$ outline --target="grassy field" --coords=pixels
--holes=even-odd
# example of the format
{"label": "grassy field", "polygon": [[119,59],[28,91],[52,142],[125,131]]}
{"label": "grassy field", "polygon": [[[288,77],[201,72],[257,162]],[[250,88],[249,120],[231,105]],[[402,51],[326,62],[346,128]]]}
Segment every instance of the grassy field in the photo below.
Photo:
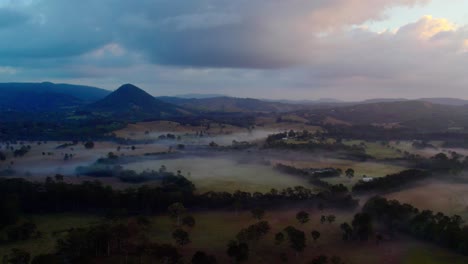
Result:
{"label": "grassy field", "polygon": [[[284,209],[286,210],[267,211],[264,219],[270,223],[272,230],[263,238],[258,243],[252,244],[248,263],[280,263],[279,258],[281,253],[287,254],[290,263],[306,263],[315,256],[322,254],[340,256],[346,263],[353,264],[398,263],[418,264],[467,263],[467,258],[455,254],[437,247],[418,242],[403,236],[394,241],[388,241],[378,245],[374,241],[364,242],[342,242],[339,226],[342,222],[351,221],[352,213],[325,210],[321,211],[311,208]],[[196,226],[189,231],[192,243],[180,248],[185,257],[186,263],[196,250],[202,250],[211,254],[215,254],[219,263],[230,263],[225,252],[228,241],[234,238],[239,230],[255,223],[249,212],[200,212],[191,214],[196,218]],[[60,235],[53,235],[54,232],[66,230],[71,227],[85,226],[97,222],[99,218],[91,216],[65,215],[38,216],[33,219],[38,223],[39,228],[44,234],[43,238],[5,246],[0,246],[0,256],[14,247],[27,249],[35,255],[41,253],[49,253],[54,252],[55,242]],[[286,242],[279,246],[274,244],[274,234],[281,231],[289,224],[306,232],[307,244],[306,250],[297,257],[294,252],[288,246]],[[151,216],[152,227],[148,235],[151,240],[163,243],[173,243],[171,233],[175,226],[167,215]],[[305,224],[299,224],[295,218],[295,214],[301,209],[306,209],[311,215],[311,220]],[[334,214],[337,218],[335,223],[329,224],[320,224],[320,217],[322,215]],[[311,230],[317,230],[322,234],[317,242],[313,242],[310,234]]]}
{"label": "grassy field", "polygon": [[428,247],[427,248],[414,246],[416,247],[410,249],[404,257],[402,264],[448,264],[446,263],[455,264],[464,264],[468,261],[466,257],[462,257],[457,255],[450,254],[445,251],[436,248]]}
{"label": "grassy field", "polygon": [[409,203],[420,209],[429,209],[438,212],[442,212],[449,215],[457,214],[461,216],[465,219],[468,219],[468,184],[440,182],[434,181],[433,182],[429,182],[407,189],[385,195],[388,199],[395,199],[405,203]]}
{"label": "grassy field", "polygon": [[365,175],[371,177],[382,177],[408,169],[402,166],[376,162],[359,162],[351,160],[324,158],[318,158],[314,160],[300,160],[296,161],[275,159],[272,163],[280,163],[300,168],[340,168],[343,172],[350,168],[355,169],[355,177],[349,179],[343,175],[339,177],[323,178],[327,181],[333,184],[343,184],[346,186],[351,187],[361,179]]}
{"label": "grassy field", "polygon": [[198,192],[213,191],[222,191],[233,192],[239,190],[253,192],[268,192],[272,188],[281,189],[289,187],[299,186],[312,187],[306,180],[276,171],[272,167],[255,163],[241,163],[234,159],[210,157],[205,158],[199,157],[189,157],[180,159],[145,161],[137,162],[125,165],[125,168],[137,171],[142,171],[147,169],[156,170],[165,165],[169,171],[175,171],[180,170],[184,176],[196,185]]}
{"label": "grassy field", "polygon": [[403,157],[402,153],[400,153],[394,148],[388,147],[383,145],[379,142],[371,142],[359,140],[348,140],[343,142],[345,144],[350,146],[354,145],[358,145],[358,146],[362,143],[366,144],[365,145],[365,149],[367,154],[372,156],[376,158],[377,159],[388,159],[399,158]]}

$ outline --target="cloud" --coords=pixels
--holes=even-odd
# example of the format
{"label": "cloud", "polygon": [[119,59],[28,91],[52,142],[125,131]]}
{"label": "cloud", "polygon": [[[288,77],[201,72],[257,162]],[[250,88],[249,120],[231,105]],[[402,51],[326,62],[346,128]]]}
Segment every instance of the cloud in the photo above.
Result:
{"label": "cloud", "polygon": [[27,21],[28,17],[28,16],[16,10],[14,10],[7,8],[0,8],[0,29],[10,27],[16,26],[23,23]]}
{"label": "cloud", "polygon": [[316,34],[354,24],[359,24],[371,19],[380,19],[387,8],[399,5],[411,5],[428,2],[424,0],[293,0],[289,1],[277,0],[208,0],[184,2],[165,0],[118,1],[108,0],[93,1],[33,0],[25,1],[3,1],[9,9],[24,13],[28,20],[26,24],[23,16],[21,29],[11,26],[20,21],[9,18],[4,30],[0,32],[2,39],[9,39],[0,44],[0,55],[4,61],[11,57],[22,57],[41,58],[78,56],[90,52],[110,43],[117,43],[126,49],[144,54],[151,63],[182,66],[210,67],[259,68],[280,68],[303,63],[304,55],[314,43]]}
{"label": "cloud", "polygon": [[[61,79],[113,88],[120,83],[134,82],[159,94],[180,94],[185,89],[219,93],[218,88],[230,94],[261,97],[283,95],[288,88],[288,96],[330,97],[335,94],[352,99],[361,96],[412,96],[422,92],[436,95],[449,91],[455,95],[468,97],[463,69],[468,66],[468,30],[466,26],[453,24],[449,19],[427,16],[392,31],[374,32],[365,27],[368,22],[386,19],[387,10],[394,7],[424,5],[428,0],[205,0],[195,1],[149,0],[130,1],[118,0],[84,0],[78,1],[54,0],[0,1],[0,64],[10,67],[0,75],[0,81],[12,76],[26,80],[49,79]],[[22,69],[11,75],[12,69]]]}
{"label": "cloud", "polygon": [[17,73],[17,69],[16,69],[12,67],[6,66],[0,66],[0,75],[4,74],[9,75],[13,75]]}

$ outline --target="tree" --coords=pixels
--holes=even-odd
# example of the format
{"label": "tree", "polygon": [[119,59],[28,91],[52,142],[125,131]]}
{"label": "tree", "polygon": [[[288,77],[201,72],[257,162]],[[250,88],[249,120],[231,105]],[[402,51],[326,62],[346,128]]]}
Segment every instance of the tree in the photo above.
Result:
{"label": "tree", "polygon": [[262,221],[248,227],[248,228],[243,229],[237,234],[236,238],[241,242],[258,241],[258,240],[269,232],[271,228],[268,222],[266,221]]}
{"label": "tree", "polygon": [[312,237],[315,243],[318,239],[319,239],[321,235],[319,231],[315,230],[311,232]]}
{"label": "tree", "polygon": [[336,216],[334,215],[328,215],[327,218],[328,223],[331,224],[332,223],[336,220]]}
{"label": "tree", "polygon": [[340,257],[336,256],[332,256],[330,260],[331,262],[331,264],[344,264],[344,263],[341,259]]}
{"label": "tree", "polygon": [[230,241],[228,244],[227,255],[233,259],[236,263],[244,262],[244,261],[248,260],[249,252],[249,248],[247,244],[243,242],[234,241]]}
{"label": "tree", "polygon": [[148,250],[151,256],[158,260],[156,263],[180,263],[181,257],[180,253],[178,252],[177,248],[171,245],[165,244],[159,245],[161,244],[155,244],[153,243],[148,246]]}
{"label": "tree", "polygon": [[94,142],[90,141],[86,141],[84,145],[86,149],[93,149],[95,145]]}
{"label": "tree", "polygon": [[285,238],[284,234],[282,232],[278,232],[275,236],[275,244],[278,245],[282,244]]}
{"label": "tree", "polygon": [[252,215],[255,219],[260,220],[264,217],[265,213],[266,212],[262,209],[260,208],[256,208],[252,210],[251,211]]}
{"label": "tree", "polygon": [[316,257],[309,263],[312,264],[327,264],[328,262],[328,257],[323,255],[321,255]]}
{"label": "tree", "polygon": [[58,264],[62,263],[61,259],[59,256],[51,254],[46,254],[44,255],[39,255],[35,257],[34,258],[31,262],[31,264]]}
{"label": "tree", "polygon": [[304,211],[301,211],[296,214],[296,219],[302,224],[304,224],[308,222],[309,220],[309,215],[308,213]]}
{"label": "tree", "polygon": [[342,237],[344,241],[348,241],[352,239],[352,235],[353,231],[351,226],[347,223],[344,223],[340,225],[340,229],[344,232],[343,233]]}
{"label": "tree", "polygon": [[201,251],[197,251],[193,256],[191,262],[193,264],[216,264],[217,262],[215,257],[211,255],[206,254],[206,253]]}
{"label": "tree", "polygon": [[288,235],[288,238],[290,245],[291,248],[296,251],[296,255],[297,257],[299,253],[303,251],[306,245],[306,240],[305,233],[291,226],[288,226],[285,230]]}
{"label": "tree", "polygon": [[355,173],[354,169],[350,168],[349,168],[345,171],[345,175],[349,178],[353,178]]}
{"label": "tree", "polygon": [[320,220],[321,224],[323,224],[327,221],[327,217],[324,215],[322,215]]}
{"label": "tree", "polygon": [[192,228],[194,227],[196,222],[195,221],[194,217],[189,215],[190,216],[185,216],[182,220],[182,224],[188,227]]}
{"label": "tree", "polygon": [[182,229],[176,229],[172,234],[172,236],[178,245],[183,246],[190,243],[191,242],[189,238],[189,234],[185,231]]}
{"label": "tree", "polygon": [[372,225],[372,220],[370,215],[366,213],[359,213],[354,216],[352,223],[352,224],[354,231],[360,240],[365,241],[367,241],[373,230]]}
{"label": "tree", "polygon": [[30,257],[30,253],[21,249],[13,248],[8,255],[4,256],[3,261],[3,263],[8,264],[29,264],[31,256]]}
{"label": "tree", "polygon": [[0,212],[2,213],[2,217],[0,217],[0,229],[5,226],[13,224],[15,224],[19,218],[21,214],[21,209],[20,200],[17,194],[7,194],[5,195],[7,196],[0,200]]}
{"label": "tree", "polygon": [[381,241],[382,243],[383,240],[383,236],[379,233],[377,234],[376,235],[376,244],[379,245]]}
{"label": "tree", "polygon": [[170,217],[174,220],[176,220],[176,223],[178,227],[180,224],[180,217],[186,212],[186,208],[184,207],[182,203],[174,203],[168,207],[168,212]]}

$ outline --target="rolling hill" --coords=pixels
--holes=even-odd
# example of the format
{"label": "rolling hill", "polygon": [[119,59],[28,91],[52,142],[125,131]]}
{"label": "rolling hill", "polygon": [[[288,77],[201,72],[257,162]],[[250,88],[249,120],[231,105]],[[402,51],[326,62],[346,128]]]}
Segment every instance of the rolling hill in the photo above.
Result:
{"label": "rolling hill", "polygon": [[84,109],[95,112],[99,112],[121,117],[121,118],[125,117],[133,119],[150,118],[157,118],[182,115],[191,113],[189,111],[170,103],[164,102],[155,98],[141,89],[131,84],[125,84],[104,98],[98,101],[88,105]]}
{"label": "rolling hill", "polygon": [[313,111],[314,114],[321,116],[322,120],[332,119],[354,125],[368,125],[370,124],[380,126],[399,126],[427,130],[447,130],[453,128],[468,128],[468,106],[458,106],[437,104],[423,101],[399,101],[395,102],[371,103],[342,107],[337,107]]}
{"label": "rolling hill", "polygon": [[195,109],[200,111],[211,112],[266,112],[264,113],[273,112],[284,112],[295,111],[300,109],[307,108],[307,106],[292,104],[288,104],[276,102],[263,101],[263,100],[247,98],[224,97],[202,98],[198,99],[192,98],[191,99],[174,97],[158,97],[160,100],[187,108]]}
{"label": "rolling hill", "polygon": [[109,91],[94,87],[77,85],[63,84],[56,84],[48,82],[42,83],[0,83],[0,111],[35,112],[52,112],[75,108],[82,105],[101,99],[110,93]]}

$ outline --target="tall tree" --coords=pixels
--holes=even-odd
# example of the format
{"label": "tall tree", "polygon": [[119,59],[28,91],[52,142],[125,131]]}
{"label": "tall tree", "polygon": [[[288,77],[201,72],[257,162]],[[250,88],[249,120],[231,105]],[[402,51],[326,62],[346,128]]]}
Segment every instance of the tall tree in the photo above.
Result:
{"label": "tall tree", "polygon": [[193,264],[216,264],[217,262],[215,257],[211,255],[209,255],[202,251],[197,251],[193,256],[191,262]]}
{"label": "tall tree", "polygon": [[172,234],[172,236],[178,245],[183,246],[190,243],[191,242],[188,233],[182,229],[176,229]]}
{"label": "tall tree", "polygon": [[260,220],[264,217],[265,213],[266,212],[262,209],[260,208],[256,208],[252,210],[251,211],[252,215],[255,219]]}
{"label": "tall tree", "polygon": [[248,260],[249,254],[249,248],[247,244],[243,242],[234,241],[230,241],[228,244],[227,255],[232,258],[235,262],[236,263],[240,263]]}
{"label": "tall tree", "polygon": [[349,178],[353,178],[355,174],[355,173],[354,169],[350,168],[349,168],[345,171],[345,175]]}
{"label": "tall tree", "polygon": [[308,213],[304,211],[301,211],[296,214],[296,219],[302,224],[304,224],[308,222],[309,220],[309,215]]}
{"label": "tall tree", "polygon": [[168,211],[169,215],[172,219],[176,221],[178,227],[180,224],[180,218],[186,211],[186,209],[182,203],[174,203],[168,207]]}
{"label": "tall tree", "polygon": [[315,230],[311,232],[311,235],[315,243],[318,239],[319,239],[321,235],[319,231]]}
{"label": "tall tree", "polygon": [[306,243],[306,237],[304,232],[297,229],[291,226],[287,226],[289,227],[285,228],[285,232],[287,233],[289,242],[292,249],[296,251],[296,256],[305,249]]}

